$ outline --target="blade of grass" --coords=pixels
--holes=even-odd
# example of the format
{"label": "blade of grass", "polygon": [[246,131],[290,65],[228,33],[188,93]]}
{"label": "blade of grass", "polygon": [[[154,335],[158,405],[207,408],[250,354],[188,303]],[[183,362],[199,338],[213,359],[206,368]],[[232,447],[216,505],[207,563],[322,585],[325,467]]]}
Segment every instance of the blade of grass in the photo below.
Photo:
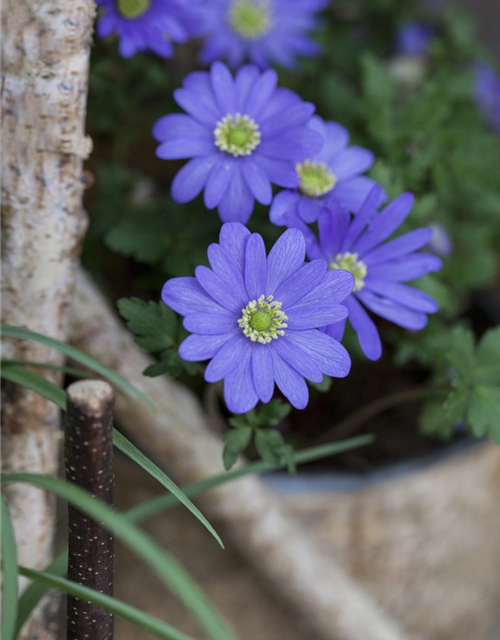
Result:
{"label": "blade of grass", "polygon": [[55,365],[51,363],[4,358],[0,361],[2,366],[10,366],[14,365],[26,367],[30,367],[51,370],[57,371],[71,376],[75,378],[80,378],[85,379],[94,377],[94,373],[88,373],[82,370],[72,367]]}
{"label": "blade of grass", "polygon": [[33,580],[33,584],[42,584],[48,588],[54,588],[80,599],[90,602],[109,612],[133,623],[156,636],[166,640],[194,640],[190,636],[126,603],[114,598],[60,577],[47,573],[20,567],[20,574]]}
{"label": "blade of grass", "polygon": [[93,358],[72,346],[38,333],[30,331],[24,328],[7,325],[2,325],[0,329],[3,336],[10,338],[30,340],[40,343],[55,349],[87,368],[95,372],[113,384],[139,399],[144,404],[153,412],[155,411],[154,407],[150,400],[139,390],[122,377]]}
{"label": "blade of grass", "polygon": [[[257,474],[285,468],[287,464],[273,466],[269,463],[257,462],[233,471],[219,474],[198,482],[192,483],[181,488],[185,495],[192,497],[196,496],[210,489],[249,474]],[[370,444],[374,441],[374,437],[369,435],[352,438],[341,442],[309,448],[295,454],[295,464],[299,465],[330,456],[352,449]],[[176,505],[178,501],[171,496],[161,495],[133,508],[122,514],[129,520],[136,523],[153,516]],[[48,587],[40,583],[34,583],[22,594],[19,605],[19,611],[18,630],[22,625],[47,591]],[[66,572],[67,551],[63,551],[46,569],[47,572],[61,576]]]}
{"label": "blade of grass", "polygon": [[99,522],[147,563],[160,578],[183,603],[207,634],[214,640],[235,640],[235,636],[199,587],[177,561],[148,536],[124,517],[82,489],[60,479],[36,474],[17,473],[5,475],[1,479],[2,483],[22,482],[32,484],[49,491],[66,500]]}
{"label": "blade of grass", "polygon": [[[114,428],[113,433],[114,445],[159,482],[199,520],[214,537],[222,548],[224,548],[222,540],[208,520],[192,502],[185,496],[180,488],[155,464],[123,435]],[[16,365],[7,365],[2,369],[1,376],[9,381],[23,386],[39,394],[48,400],[53,402],[62,409],[66,411],[66,392],[53,383],[47,380],[38,374],[24,367]]]}
{"label": "blade of grass", "polygon": [[1,375],[2,378],[11,382],[17,384],[37,393],[46,399],[52,402],[64,410],[66,409],[66,395],[65,391],[53,383],[27,368],[22,366],[14,365],[7,365],[2,366]]}
{"label": "blade of grass", "polygon": [[[185,495],[191,498],[218,486],[232,481],[249,474],[260,474],[286,468],[288,463],[274,465],[263,461],[259,461],[231,471],[225,472],[185,486],[181,488]],[[371,444],[374,440],[373,435],[363,435],[338,442],[305,449],[294,454],[294,464],[299,465],[329,457],[352,449]],[[127,518],[134,522],[140,522],[162,511],[173,507],[176,503],[171,496],[160,495],[144,503],[131,508],[126,512]]]}
{"label": "blade of grass", "polygon": [[171,493],[175,502],[179,501],[199,520],[214,537],[222,548],[225,547],[220,537],[206,518],[199,510],[186,496],[180,488],[155,464],[126,438],[114,428],[113,433],[113,440],[115,447],[124,453],[153,477]]}
{"label": "blade of grass", "polygon": [[2,494],[1,499],[1,549],[2,553],[1,566],[3,579],[2,592],[2,603],[1,636],[3,640],[14,640],[18,605],[18,571],[16,545],[15,539],[9,512],[4,498]]}

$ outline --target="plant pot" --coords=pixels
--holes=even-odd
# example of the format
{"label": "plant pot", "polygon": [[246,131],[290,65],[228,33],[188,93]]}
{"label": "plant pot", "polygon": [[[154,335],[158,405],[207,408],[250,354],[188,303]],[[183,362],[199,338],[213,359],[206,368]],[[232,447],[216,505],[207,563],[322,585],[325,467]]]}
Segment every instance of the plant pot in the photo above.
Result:
{"label": "plant pot", "polygon": [[364,478],[346,475],[307,475],[302,472],[293,479],[280,474],[267,479],[269,486],[281,494],[282,499],[310,533],[314,533],[338,561],[407,632],[412,640],[499,640],[500,634],[500,595],[500,448],[491,444],[469,443],[451,447],[446,453],[419,461],[394,466]]}

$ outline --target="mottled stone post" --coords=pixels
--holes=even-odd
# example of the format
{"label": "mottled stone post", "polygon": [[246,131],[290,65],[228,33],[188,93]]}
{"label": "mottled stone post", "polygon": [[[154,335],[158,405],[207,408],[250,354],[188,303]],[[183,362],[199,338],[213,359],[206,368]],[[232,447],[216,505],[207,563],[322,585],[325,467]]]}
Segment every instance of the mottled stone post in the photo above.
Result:
{"label": "mottled stone post", "polygon": [[[114,393],[110,385],[103,381],[83,380],[70,385],[67,390],[68,405],[65,438],[65,463],[67,479],[83,488],[108,504],[113,506],[114,496],[113,450],[112,427]],[[69,538],[68,579],[107,595],[113,595],[114,548],[112,535],[93,520],[74,507],[69,506]],[[96,606],[73,597],[68,597],[67,612],[67,640],[111,640],[113,636],[113,616]]]}

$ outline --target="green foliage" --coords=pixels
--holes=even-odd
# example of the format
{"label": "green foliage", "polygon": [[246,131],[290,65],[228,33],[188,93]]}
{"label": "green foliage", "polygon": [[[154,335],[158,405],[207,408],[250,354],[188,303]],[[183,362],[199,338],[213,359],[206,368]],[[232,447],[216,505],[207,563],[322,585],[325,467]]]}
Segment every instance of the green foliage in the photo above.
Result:
{"label": "green foliage", "polygon": [[18,569],[16,543],[9,512],[3,495],[0,495],[1,509],[1,555],[2,587],[2,606],[1,629],[1,636],[3,640],[14,640],[18,607]]}
{"label": "green foliage", "polygon": [[195,374],[197,369],[195,364],[183,360],[178,356],[177,348],[185,333],[175,313],[162,302],[144,301],[137,298],[124,299],[118,300],[118,308],[120,313],[125,319],[132,332],[136,334],[135,342],[143,349],[152,353],[159,353],[159,363],[147,367],[143,373],[148,376],[155,377],[166,373],[174,378],[184,372]]}
{"label": "green foliage", "polygon": [[452,435],[454,427],[460,422],[464,422],[475,437],[487,437],[500,444],[500,327],[488,331],[476,347],[472,331],[458,327],[451,333],[446,356],[450,372],[450,388],[443,403],[435,402],[427,406],[421,417],[423,430],[427,433],[436,433],[448,438]]}
{"label": "green foliage", "polygon": [[228,470],[232,468],[239,454],[244,452],[252,441],[252,437],[255,433],[255,447],[262,460],[274,465],[286,464],[291,472],[295,471],[294,452],[292,447],[285,442],[283,436],[277,431],[263,428],[277,425],[291,412],[291,405],[279,399],[276,399],[243,415],[230,418],[229,422],[232,427],[223,437],[224,446],[223,455],[224,466]]}

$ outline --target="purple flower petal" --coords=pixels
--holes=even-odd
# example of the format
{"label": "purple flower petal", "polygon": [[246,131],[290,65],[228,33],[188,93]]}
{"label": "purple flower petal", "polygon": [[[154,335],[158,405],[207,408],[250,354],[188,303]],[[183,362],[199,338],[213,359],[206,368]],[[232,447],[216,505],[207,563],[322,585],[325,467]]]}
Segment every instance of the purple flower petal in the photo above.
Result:
{"label": "purple flower petal", "polygon": [[368,265],[373,265],[395,259],[419,249],[429,242],[432,235],[432,229],[428,228],[421,228],[409,232],[374,249],[363,256],[363,261]]}
{"label": "purple flower petal", "polygon": [[156,151],[156,155],[161,159],[167,160],[184,159],[199,156],[204,156],[208,155],[214,151],[214,146],[213,141],[207,132],[204,138],[193,137],[187,138],[177,138],[171,139],[159,145]]}
{"label": "purple flower petal", "polygon": [[234,290],[228,290],[227,285],[227,281],[206,267],[200,266],[195,269],[196,279],[206,292],[223,307],[227,310],[233,313],[239,313],[246,303],[241,296],[236,296]]}
{"label": "purple flower petal", "polygon": [[372,165],[374,161],[374,156],[370,151],[357,147],[350,147],[338,153],[331,161],[330,166],[336,177],[340,180],[344,180],[355,177],[369,169]]}
{"label": "purple flower petal", "polygon": [[276,290],[284,280],[288,279],[293,274],[304,264],[305,256],[305,242],[303,234],[299,231],[295,229],[291,229],[284,232],[277,241],[269,253],[267,265],[268,269],[267,286],[267,295],[274,295]]}
{"label": "purple flower petal", "polygon": [[370,360],[374,361],[380,358],[382,351],[382,347],[380,337],[377,329],[374,323],[363,308],[354,295],[346,300],[345,304],[349,312],[349,320],[358,337],[359,344],[365,354]]}
{"label": "purple flower petal", "polygon": [[205,205],[209,210],[215,207],[219,204],[227,190],[237,170],[235,164],[229,160],[219,160],[213,167],[207,179],[207,183],[204,193],[204,201]]}
{"label": "purple flower petal", "polygon": [[298,204],[298,215],[305,223],[310,224],[316,221],[323,207],[323,198],[314,199],[304,195],[299,195]]}
{"label": "purple flower petal", "polygon": [[191,313],[184,318],[183,324],[186,329],[193,333],[205,335],[221,335],[230,332],[234,332],[235,329],[239,329],[235,315],[229,312],[225,312],[221,309],[220,313]]}
{"label": "purple flower petal", "polygon": [[222,226],[219,238],[220,245],[230,254],[235,264],[238,268],[242,276],[244,272],[245,252],[246,244],[250,236],[249,230],[243,225],[240,223],[236,222],[234,223],[227,223]]}
{"label": "purple flower petal", "polygon": [[242,177],[238,166],[238,170],[235,174],[230,184],[218,206],[218,210],[220,217],[223,222],[239,222],[245,224],[250,217],[254,206],[254,199],[248,187]]}
{"label": "purple flower petal", "polygon": [[262,135],[271,138],[279,134],[287,128],[299,126],[305,122],[311,117],[315,110],[315,106],[312,103],[300,102],[277,114],[263,120],[260,127]]}
{"label": "purple flower petal", "polygon": [[407,285],[402,284],[389,280],[376,279],[371,277],[366,280],[366,289],[396,302],[411,309],[425,313],[434,313],[438,311],[438,306],[435,300],[429,295],[424,292]]}
{"label": "purple flower petal", "polygon": [[302,298],[298,304],[301,306],[306,305],[313,306],[325,303],[338,304],[342,303],[351,293],[355,283],[354,278],[351,273],[343,270],[330,270],[324,276],[317,286],[316,286]]}
{"label": "purple flower petal", "polygon": [[245,353],[244,357],[240,358],[239,362],[231,374],[224,379],[224,398],[229,410],[236,414],[245,413],[254,408],[258,401],[258,397],[253,384],[252,370],[251,361],[252,349],[248,349]]}
{"label": "purple flower petal", "polygon": [[189,116],[185,114],[176,114],[165,115],[155,122],[152,130],[152,134],[155,139],[160,142],[167,138],[188,138],[193,137],[198,138],[202,138],[206,136],[210,136],[210,130],[205,127]]}
{"label": "purple flower petal", "polygon": [[187,315],[193,313],[223,313],[223,308],[209,296],[201,287],[194,277],[181,277],[177,278],[173,278],[166,282],[162,290],[162,298],[166,305],[182,315]]}
{"label": "purple flower petal", "polygon": [[359,300],[372,311],[378,315],[404,328],[414,330],[419,330],[425,327],[427,323],[427,316],[423,313],[411,310],[392,301],[386,298],[383,298],[365,289],[356,294]]}
{"label": "purple flower petal", "polygon": [[347,130],[339,124],[334,122],[325,122],[325,144],[318,159],[325,161],[328,163],[342,150],[346,147],[349,141],[349,134]]}
{"label": "purple flower petal", "polygon": [[349,211],[354,213],[358,213],[363,203],[371,190],[377,184],[372,179],[365,176],[359,176],[337,183],[330,195],[334,199],[338,200],[339,203]]}
{"label": "purple flower petal", "polygon": [[270,212],[270,219],[272,223],[279,226],[285,224],[284,217],[286,213],[295,213],[297,208],[298,202],[300,197],[297,191],[282,191],[275,196],[271,205]]}
{"label": "purple flower petal", "polygon": [[180,88],[175,90],[173,94],[175,100],[180,107],[201,123],[214,128],[219,118],[219,113],[213,109],[213,98],[207,99],[207,95],[205,92],[195,93],[184,88]]}
{"label": "purple flower petal", "polygon": [[228,68],[224,63],[218,61],[213,63],[210,70],[210,81],[217,105],[221,113],[236,113],[238,109],[238,105],[236,88],[234,84],[232,75]]}
{"label": "purple flower petal", "polygon": [[263,239],[259,234],[254,233],[249,238],[246,245],[245,266],[245,283],[247,292],[250,300],[257,299],[266,292],[267,272],[267,262],[266,251]]}
{"label": "purple flower petal", "polygon": [[204,187],[209,174],[217,160],[217,156],[210,156],[212,157],[195,158],[191,160],[181,168],[174,178],[171,187],[172,198],[179,203],[185,203],[197,197]]}
{"label": "purple flower petal", "polygon": [[393,201],[375,217],[363,235],[353,245],[352,251],[362,255],[366,253],[384,241],[404,222],[411,210],[414,202],[414,196],[409,193],[404,193]]}
{"label": "purple flower petal", "polygon": [[231,255],[224,248],[217,244],[211,244],[208,248],[207,253],[210,264],[215,275],[224,283],[227,294],[237,302],[239,310],[248,303],[247,297],[248,297],[242,273],[241,273],[237,264],[232,259]]}
{"label": "purple flower petal", "polygon": [[205,380],[210,383],[215,383],[231,374],[241,360],[246,358],[247,352],[251,350],[250,341],[240,331],[239,334],[234,336],[221,347],[213,357],[207,366],[204,375]]}
{"label": "purple flower petal", "polygon": [[307,405],[309,397],[308,387],[303,378],[274,351],[274,349],[269,349],[272,355],[274,375],[275,380],[278,387],[295,409],[304,409]]}
{"label": "purple flower petal", "polygon": [[324,259],[325,257],[319,246],[313,231],[296,215],[285,212],[283,220],[286,226],[290,229],[296,229],[302,232],[306,245],[306,253],[310,260]]}
{"label": "purple flower petal", "polygon": [[345,235],[349,225],[350,219],[348,211],[336,202],[332,202],[328,209],[322,209],[318,217],[318,225],[320,244],[324,257],[329,261],[333,260],[340,251],[341,242]]}
{"label": "purple flower petal", "polygon": [[254,387],[259,398],[264,404],[270,401],[274,392],[274,379],[273,362],[271,352],[269,345],[262,345],[257,343],[252,346],[252,368]]}
{"label": "purple flower petal", "polygon": [[317,330],[311,330],[307,331],[288,331],[287,336],[289,340],[302,348],[302,350],[312,358],[323,373],[330,376],[342,378],[348,375],[351,367],[351,363],[349,355],[345,348],[338,342],[325,333]]}
{"label": "purple flower petal", "polygon": [[255,80],[251,93],[249,94],[245,104],[245,113],[254,119],[258,119],[276,88],[278,79],[277,73],[273,69],[268,69]]}
{"label": "purple flower petal", "polygon": [[362,205],[359,211],[350,225],[341,243],[341,252],[349,251],[351,247],[361,234],[363,230],[371,221],[375,215],[384,193],[383,189],[377,184],[369,193]]}
{"label": "purple flower petal", "polygon": [[416,253],[418,254],[408,255],[401,259],[382,263],[370,267],[370,277],[397,281],[408,281],[413,280],[429,273],[439,271],[442,267],[442,260],[435,256],[423,253]]}
{"label": "purple flower petal", "polygon": [[249,157],[244,159],[244,163],[242,165],[242,174],[246,183],[255,199],[262,204],[267,205],[271,203],[272,199],[272,190],[270,182],[266,174],[257,163],[251,158]]}
{"label": "purple flower petal", "polygon": [[323,329],[330,337],[339,342],[341,342],[345,332],[346,320],[333,324],[329,325]]}
{"label": "purple flower petal", "polygon": [[259,71],[258,68],[252,65],[246,65],[239,68],[235,78],[235,82],[239,103],[239,110],[242,114],[246,112],[246,101],[259,75]]}
{"label": "purple flower petal", "polygon": [[289,329],[297,331],[313,329],[342,321],[347,317],[348,313],[346,307],[336,304],[324,302],[315,306],[307,304],[294,305],[291,309],[287,309],[287,314],[288,318],[287,322]]}
{"label": "purple flower petal", "polygon": [[300,300],[316,286],[325,276],[327,265],[324,260],[315,260],[304,265],[296,271],[276,288],[274,296],[276,300],[282,303],[283,310],[285,311]]}
{"label": "purple flower petal", "polygon": [[323,375],[320,369],[308,353],[304,351],[301,347],[291,340],[287,340],[288,332],[285,336],[280,338],[272,343],[272,348],[278,355],[301,375],[312,382],[319,383],[323,380]]}
{"label": "purple flower petal", "polygon": [[215,354],[234,334],[229,334],[211,336],[192,334],[185,339],[181,344],[179,348],[179,355],[183,360],[196,362],[203,361],[212,358]]}

